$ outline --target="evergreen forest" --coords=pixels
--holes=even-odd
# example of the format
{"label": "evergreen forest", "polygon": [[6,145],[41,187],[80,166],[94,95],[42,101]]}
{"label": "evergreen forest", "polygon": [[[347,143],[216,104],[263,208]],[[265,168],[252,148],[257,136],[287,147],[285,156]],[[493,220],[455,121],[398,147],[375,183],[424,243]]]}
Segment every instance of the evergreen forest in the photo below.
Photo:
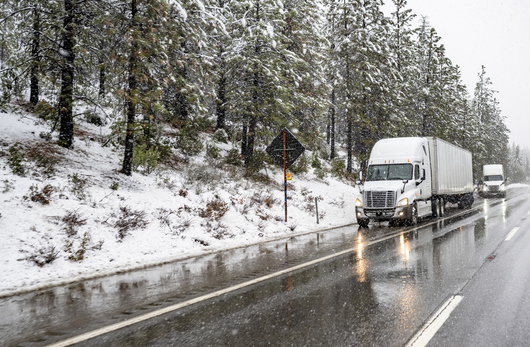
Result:
{"label": "evergreen forest", "polygon": [[[509,134],[486,67],[477,65],[477,80],[474,86],[464,86],[458,65],[447,56],[439,35],[426,18],[416,16],[405,0],[391,0],[392,13],[382,13],[383,0],[1,0],[0,8],[0,110],[17,105],[30,110],[46,121],[61,147],[72,148],[76,123],[81,120],[97,125],[110,125],[113,130],[103,144],[116,146],[123,153],[122,162],[115,164],[124,175],[131,175],[139,160],[163,161],[174,148],[190,157],[205,149],[198,134],[209,133],[238,144],[235,157],[249,173],[258,172],[269,159],[264,150],[282,128],[296,129],[297,138],[320,159],[332,162],[342,160],[344,174],[354,178],[365,169],[371,148],[377,140],[388,137],[417,136],[435,136],[472,151],[475,179],[480,175],[482,164],[503,163],[512,182],[525,182],[529,163],[518,146],[509,144]],[[164,130],[169,127],[173,130],[169,141]]]}

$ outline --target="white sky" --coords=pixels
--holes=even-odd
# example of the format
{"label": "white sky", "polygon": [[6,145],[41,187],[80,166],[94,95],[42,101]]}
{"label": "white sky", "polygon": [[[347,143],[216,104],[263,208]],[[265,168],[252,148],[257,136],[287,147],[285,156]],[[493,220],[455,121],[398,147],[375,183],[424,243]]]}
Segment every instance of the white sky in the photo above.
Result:
{"label": "white sky", "polygon": [[[529,89],[526,85],[530,80],[530,1],[526,0],[407,0],[408,6],[417,16],[414,23],[415,27],[419,25],[420,15],[426,16],[431,26],[435,28],[446,49],[446,54],[455,65],[459,65],[463,81],[472,96],[482,64],[486,67],[486,75],[491,79],[492,89],[497,91],[496,96],[507,126],[510,130],[510,144],[514,142],[522,147],[530,147],[530,103],[528,99]],[[389,15],[388,9],[392,4],[391,0],[386,0],[385,13]]]}

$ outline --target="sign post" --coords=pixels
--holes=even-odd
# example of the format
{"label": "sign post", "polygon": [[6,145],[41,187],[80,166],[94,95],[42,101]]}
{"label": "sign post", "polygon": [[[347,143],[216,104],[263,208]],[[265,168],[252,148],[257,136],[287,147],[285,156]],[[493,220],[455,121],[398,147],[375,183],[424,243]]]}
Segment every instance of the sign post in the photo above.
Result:
{"label": "sign post", "polygon": [[305,150],[304,146],[298,141],[290,131],[284,128],[266,149],[266,151],[274,160],[276,164],[283,166],[284,178],[285,222],[287,222],[287,170]]}

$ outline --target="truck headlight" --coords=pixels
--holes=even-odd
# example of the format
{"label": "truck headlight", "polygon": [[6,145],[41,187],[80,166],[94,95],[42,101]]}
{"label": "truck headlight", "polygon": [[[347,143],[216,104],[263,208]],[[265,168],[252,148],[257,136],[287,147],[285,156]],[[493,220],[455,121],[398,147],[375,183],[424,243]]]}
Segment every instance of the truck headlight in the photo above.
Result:
{"label": "truck headlight", "polygon": [[409,203],[408,198],[404,198],[402,199],[398,202],[397,206],[408,206]]}
{"label": "truck headlight", "polygon": [[358,207],[362,207],[362,203],[360,199],[356,199],[356,201],[355,206]]}
{"label": "truck headlight", "polygon": [[490,188],[486,185],[483,186],[483,191],[488,191],[489,189]]}

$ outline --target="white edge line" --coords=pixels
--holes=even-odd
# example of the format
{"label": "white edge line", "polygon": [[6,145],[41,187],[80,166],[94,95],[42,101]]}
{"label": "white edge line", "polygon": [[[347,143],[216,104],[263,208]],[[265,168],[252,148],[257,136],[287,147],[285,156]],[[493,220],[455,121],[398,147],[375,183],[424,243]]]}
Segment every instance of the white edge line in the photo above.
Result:
{"label": "white edge line", "polygon": [[71,345],[77,343],[135,324],[191,305],[196,303],[216,297],[266,280],[283,275],[287,273],[301,269],[315,264],[321,262],[355,251],[355,249],[349,249],[320,258],[286,269],[261,277],[248,281],[207,294],[173,305],[123,321],[98,329],[52,344],[47,347],[62,347]]}
{"label": "white edge line", "polygon": [[[345,254],[355,252],[359,246],[345,250],[292,267],[261,277],[232,286],[207,294],[173,305],[123,321],[98,329],[55,343],[45,346],[48,347],[64,347],[90,339],[137,323],[151,319],[156,317],[191,305],[209,299],[255,284],[310,266]],[[389,235],[385,237],[360,245],[364,248],[372,245],[395,237],[401,234],[401,230],[399,233]]]}
{"label": "white edge line", "polygon": [[509,241],[515,234],[519,229],[519,227],[514,227],[510,232],[505,239],[505,241]]}
{"label": "white edge line", "polygon": [[[156,317],[191,305],[209,299],[255,284],[310,266],[357,250],[359,246],[349,249],[320,258],[258,278],[248,281],[207,294],[173,305],[120,322],[113,324],[55,343],[45,346],[48,347],[63,347],[84,341],[144,321],[151,319]],[[371,241],[360,246],[364,248],[372,245],[396,237],[404,232],[400,231],[377,240]],[[418,228],[406,231],[409,232]],[[420,226],[425,228],[425,225]]]}
{"label": "white edge line", "polygon": [[435,334],[442,326],[449,317],[453,310],[456,308],[463,298],[463,296],[455,295],[446,301],[442,307],[438,309],[434,315],[427,321],[419,332],[415,334],[411,340],[406,344],[406,347],[423,347],[427,345]]}

